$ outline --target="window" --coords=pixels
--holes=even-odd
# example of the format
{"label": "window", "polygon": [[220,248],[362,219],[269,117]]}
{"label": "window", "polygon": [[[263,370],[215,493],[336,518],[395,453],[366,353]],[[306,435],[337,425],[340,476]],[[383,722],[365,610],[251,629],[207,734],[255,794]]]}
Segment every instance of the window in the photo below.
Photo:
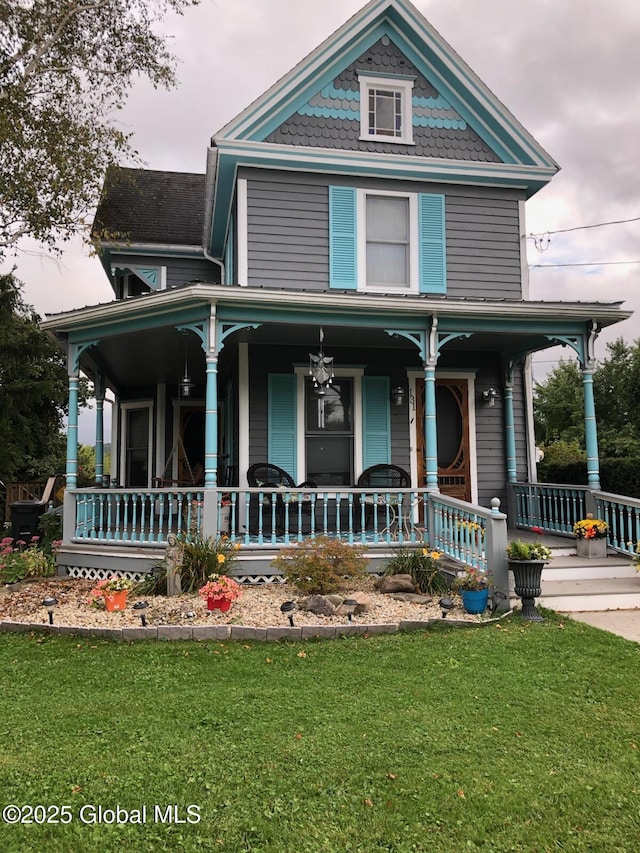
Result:
{"label": "window", "polygon": [[364,225],[358,229],[359,275],[359,289],[414,291],[418,290],[417,276],[418,262],[417,203],[415,195],[394,195],[386,193],[359,191],[359,221]]}
{"label": "window", "polygon": [[379,190],[365,190],[347,186],[329,186],[329,288],[366,291],[446,294],[446,251],[445,198],[442,194],[422,193],[402,193]]}
{"label": "window", "polygon": [[369,75],[359,75],[361,115],[361,138],[365,139],[409,144],[413,144],[412,119],[412,96],[413,80],[405,78],[386,78]]}

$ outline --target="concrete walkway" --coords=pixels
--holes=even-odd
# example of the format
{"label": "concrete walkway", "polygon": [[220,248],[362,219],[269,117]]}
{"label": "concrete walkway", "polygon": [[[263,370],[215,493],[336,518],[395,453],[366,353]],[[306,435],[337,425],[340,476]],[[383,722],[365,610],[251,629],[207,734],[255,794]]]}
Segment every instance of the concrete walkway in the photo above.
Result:
{"label": "concrete walkway", "polygon": [[640,609],[633,610],[618,610],[583,612],[575,612],[564,614],[569,618],[586,623],[592,626],[618,635],[627,639],[640,643]]}

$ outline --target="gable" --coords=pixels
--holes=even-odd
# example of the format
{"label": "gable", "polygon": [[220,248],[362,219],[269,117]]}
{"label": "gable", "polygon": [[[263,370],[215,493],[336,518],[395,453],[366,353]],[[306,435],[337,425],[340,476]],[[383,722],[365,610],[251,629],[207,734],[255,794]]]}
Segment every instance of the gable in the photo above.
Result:
{"label": "gable", "polygon": [[[376,151],[388,154],[437,157],[488,162],[500,162],[500,157],[494,153],[467,121],[426,78],[388,36],[383,36],[349,65],[327,85],[317,92],[274,131],[264,141],[278,144],[311,146],[358,151]],[[359,74],[371,74],[409,80],[412,84],[412,105],[413,144],[373,141],[361,138],[361,116],[367,105],[361,103]]]}
{"label": "gable", "polygon": [[[559,168],[555,162],[408,0],[373,0],[212,138],[208,155],[205,224],[209,252],[216,257],[223,256],[238,171],[242,166],[359,177],[370,176],[419,182],[516,188],[530,197],[548,182]],[[404,100],[396,113],[402,131],[396,139],[381,141],[390,126],[375,119],[372,131],[370,107],[366,127],[362,121],[361,90],[369,98],[390,94]],[[375,75],[380,76],[381,86],[375,86]],[[363,89],[356,91],[356,78]]]}

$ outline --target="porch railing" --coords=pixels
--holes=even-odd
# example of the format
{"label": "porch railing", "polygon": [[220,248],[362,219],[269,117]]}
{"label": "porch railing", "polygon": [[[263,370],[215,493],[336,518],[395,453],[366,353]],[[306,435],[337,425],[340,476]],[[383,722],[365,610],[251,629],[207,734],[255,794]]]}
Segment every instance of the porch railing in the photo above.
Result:
{"label": "porch railing", "polygon": [[538,527],[548,533],[572,536],[574,524],[589,513],[605,521],[609,526],[608,545],[621,552],[631,554],[635,551],[636,543],[640,542],[640,500],[591,489],[585,486],[513,483],[511,503],[515,506],[516,526],[522,528]]}
{"label": "porch railing", "polygon": [[375,548],[404,545],[436,548],[461,562],[486,569],[487,551],[497,519],[495,511],[424,490],[404,489],[344,489],[339,491],[315,489],[224,488],[206,490],[200,489],[105,489],[67,490],[68,506],[65,511],[65,541],[128,545],[163,545],[171,532],[214,536],[221,533],[229,536],[232,542],[258,549],[279,547],[319,536],[330,536]]}

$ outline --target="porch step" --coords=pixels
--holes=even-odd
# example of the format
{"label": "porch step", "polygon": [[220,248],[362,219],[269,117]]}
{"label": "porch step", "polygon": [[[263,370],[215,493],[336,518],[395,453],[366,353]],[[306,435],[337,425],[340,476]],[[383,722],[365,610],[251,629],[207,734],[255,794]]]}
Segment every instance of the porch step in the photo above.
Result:
{"label": "porch step", "polygon": [[584,559],[577,556],[575,550],[559,553],[559,549],[553,549],[553,560],[544,569],[543,578],[548,581],[581,580],[615,578],[625,578],[630,579],[639,575],[633,566],[629,557],[620,555],[615,552],[611,552],[603,559]]}
{"label": "porch step", "polygon": [[543,571],[542,586],[542,594],[537,600],[538,604],[556,611],[569,613],[574,612],[615,610],[619,609],[628,610],[640,608],[640,576],[637,572],[633,578],[620,577],[562,580],[553,580],[545,579]]}

